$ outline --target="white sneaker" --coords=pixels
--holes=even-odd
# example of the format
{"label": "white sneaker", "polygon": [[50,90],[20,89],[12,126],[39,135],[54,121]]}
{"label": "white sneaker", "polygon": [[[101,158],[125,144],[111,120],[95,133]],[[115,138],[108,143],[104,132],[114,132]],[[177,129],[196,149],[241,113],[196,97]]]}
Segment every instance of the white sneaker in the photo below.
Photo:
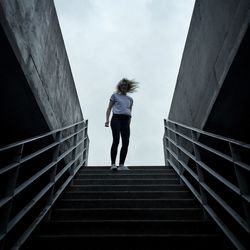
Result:
{"label": "white sneaker", "polygon": [[113,163],[110,169],[114,171],[118,170],[117,169],[117,166],[114,164]]}
{"label": "white sneaker", "polygon": [[129,170],[129,168],[128,167],[123,165],[118,165],[120,166],[116,169],[120,171],[121,170]]}

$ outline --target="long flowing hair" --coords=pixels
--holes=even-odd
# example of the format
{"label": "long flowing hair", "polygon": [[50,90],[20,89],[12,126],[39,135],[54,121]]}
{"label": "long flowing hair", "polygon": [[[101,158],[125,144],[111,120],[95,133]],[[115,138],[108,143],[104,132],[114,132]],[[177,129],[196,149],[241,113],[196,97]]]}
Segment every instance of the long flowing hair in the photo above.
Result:
{"label": "long flowing hair", "polygon": [[134,80],[130,80],[126,78],[123,78],[123,79],[119,81],[116,87],[116,91],[117,93],[121,93],[121,89],[120,87],[122,83],[126,83],[128,84],[127,91],[128,93],[132,93],[136,92],[139,87],[138,84],[139,86],[139,82],[138,82]]}

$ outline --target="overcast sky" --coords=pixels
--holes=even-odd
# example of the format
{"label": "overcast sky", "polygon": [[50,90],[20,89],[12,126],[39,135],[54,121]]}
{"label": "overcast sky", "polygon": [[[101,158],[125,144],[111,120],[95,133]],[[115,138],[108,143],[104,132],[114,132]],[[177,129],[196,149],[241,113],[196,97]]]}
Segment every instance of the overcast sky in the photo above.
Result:
{"label": "overcast sky", "polygon": [[[110,149],[112,141],[111,129],[104,127],[106,111],[110,97],[115,90],[116,83],[123,77],[137,80],[141,84],[138,92],[130,94],[134,101],[131,128],[130,144],[126,161],[126,165],[164,165],[163,145],[162,141],[164,130],[163,121],[168,115],[175,86],[182,55],[191,18],[195,0],[68,0],[54,0],[65,44],[77,90],[84,118],[89,120],[89,136],[90,140],[89,157],[88,165],[110,165]],[[116,161],[119,162],[119,150]]]}

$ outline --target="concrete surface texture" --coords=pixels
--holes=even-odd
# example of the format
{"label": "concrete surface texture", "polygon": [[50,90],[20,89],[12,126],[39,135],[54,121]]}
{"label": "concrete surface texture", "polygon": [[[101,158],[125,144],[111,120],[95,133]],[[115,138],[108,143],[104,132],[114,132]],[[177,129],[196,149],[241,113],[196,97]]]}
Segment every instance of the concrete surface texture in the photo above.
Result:
{"label": "concrete surface texture", "polygon": [[[238,51],[238,49],[246,33],[249,23],[250,0],[244,0],[237,1],[231,0],[215,0],[205,1],[197,0],[195,4],[194,10],[186,42],[180,67],[175,90],[169,114],[169,119],[202,129],[205,125],[227,76],[231,65]],[[220,120],[223,116],[222,112]]]}
{"label": "concrete surface texture", "polygon": [[11,1],[5,0],[1,0],[0,4],[1,18],[1,24],[26,78],[30,88],[41,111],[50,129],[55,129],[64,126],[72,124],[83,119],[83,117],[69,63],[54,4],[52,0],[41,1],[39,0],[29,0],[21,1],[15,0]]}

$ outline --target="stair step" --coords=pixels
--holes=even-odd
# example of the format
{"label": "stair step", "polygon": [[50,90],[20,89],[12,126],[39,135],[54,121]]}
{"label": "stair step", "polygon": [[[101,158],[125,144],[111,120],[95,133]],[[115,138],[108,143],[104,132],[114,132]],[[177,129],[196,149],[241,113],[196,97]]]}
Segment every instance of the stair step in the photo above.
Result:
{"label": "stair step", "polygon": [[77,209],[68,208],[66,209],[62,208],[60,209],[55,209],[52,213],[52,218],[55,220],[71,220],[106,219],[145,219],[156,220],[191,219],[201,219],[204,217],[202,208],[157,208],[128,208],[89,208],[85,209],[81,208]]}
{"label": "stair step", "polygon": [[76,174],[114,174],[112,175],[119,174],[131,174],[129,175],[138,174],[171,174],[175,174],[177,173],[173,170],[163,170],[165,169],[159,170],[161,169],[151,170],[150,169],[140,170],[138,169],[126,171],[113,171],[109,169],[97,170],[99,169],[87,169],[85,170],[78,170],[80,171]]}
{"label": "stair step", "polygon": [[190,192],[186,191],[150,191],[152,192],[144,191],[98,191],[100,192],[94,191],[69,191],[64,193],[61,197],[64,199],[92,199],[90,198],[100,199],[146,199],[144,198],[151,199],[158,199],[162,198],[164,199],[175,198],[179,199],[184,198],[193,198],[192,194]]}
{"label": "stair step", "polygon": [[[147,166],[129,166],[130,171],[118,171],[116,172],[122,173],[136,173],[140,174],[147,173],[171,173],[176,174],[175,170],[174,169],[162,166],[157,167]],[[116,173],[114,170],[113,172],[110,168],[110,166],[106,166],[104,167],[84,167],[80,169],[78,173],[80,174],[87,173]]]}
{"label": "stair step", "polygon": [[[79,234],[75,235],[69,235],[64,234],[60,235],[44,235],[36,236],[33,241],[35,241],[36,250],[41,250],[48,249],[49,245],[51,247],[49,249],[72,250],[72,249],[77,250],[83,249],[84,245],[89,247],[86,249],[92,249],[104,250],[108,249],[113,250],[131,250],[129,249],[138,250],[150,250],[155,249],[160,250],[167,249],[171,250],[175,249],[190,249],[199,250],[224,249],[219,239],[218,235],[214,234],[180,234],[182,235],[176,234],[173,235],[169,234],[152,234],[135,234],[131,235],[125,234],[115,234],[111,235],[103,234],[95,235],[97,234],[88,234],[83,235]],[[21,250],[34,250],[34,245],[26,243],[26,247]]]}
{"label": "stair step", "polygon": [[97,207],[102,208],[144,208],[146,207],[151,208],[179,208],[184,207],[182,208],[191,207],[199,207],[199,205],[195,199],[153,199],[155,200],[149,199],[132,199],[134,200],[128,199],[62,199],[57,202],[57,207],[64,208],[93,208]]}
{"label": "stair step", "polygon": [[110,179],[74,179],[72,183],[74,185],[118,185],[133,185],[138,184],[145,185],[152,184],[150,185],[157,184],[179,184],[180,182],[179,178],[174,178],[150,179],[152,178],[144,179],[116,179],[112,178]]}
{"label": "stair step", "polygon": [[75,176],[75,179],[173,179],[171,178],[175,179],[180,178],[174,173],[161,173],[163,174],[147,173],[142,174],[138,173],[121,173],[117,171],[118,172],[108,173],[95,173],[97,174],[89,173],[80,173]]}
{"label": "stair step", "polygon": [[185,185],[181,184],[180,179],[173,169],[163,166],[130,166],[130,171],[111,171],[109,166],[100,166],[96,167],[82,167],[70,184],[53,206],[50,220],[39,225],[35,231],[32,238],[26,242],[21,250],[60,249],[80,249],[84,248],[96,250],[107,249],[114,250],[121,249],[132,250],[165,249],[223,249],[219,234],[214,224],[205,219],[203,211],[199,203]]}
{"label": "stair step", "polygon": [[73,220],[69,221],[51,221],[48,223],[42,225],[41,228],[47,234],[74,234],[107,234],[126,234],[130,235],[135,234],[188,234],[195,234],[204,233],[202,234],[214,233],[215,229],[214,225],[210,223],[204,221],[198,220],[80,220]]}
{"label": "stair step", "polygon": [[155,191],[182,191],[187,190],[187,187],[183,185],[178,184],[174,184],[154,185],[120,185],[122,184],[116,185],[76,185],[74,184],[68,188],[68,190],[73,191],[128,191],[132,190],[137,191],[150,191],[148,192]]}
{"label": "stair step", "polygon": [[[138,170],[159,170],[170,171],[174,171],[173,168],[168,167],[164,166],[129,166],[127,167],[131,170],[129,171]],[[88,167],[83,167],[79,170],[81,171],[92,170],[102,170],[100,171],[106,170],[110,171],[110,167],[112,166],[86,166]]]}

